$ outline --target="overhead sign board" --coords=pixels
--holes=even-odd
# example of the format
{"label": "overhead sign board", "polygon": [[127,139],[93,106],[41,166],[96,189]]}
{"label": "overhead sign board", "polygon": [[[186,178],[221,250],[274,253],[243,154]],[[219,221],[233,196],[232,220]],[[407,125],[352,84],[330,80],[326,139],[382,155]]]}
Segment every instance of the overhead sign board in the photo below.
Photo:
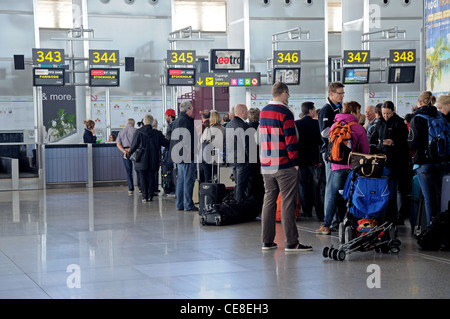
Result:
{"label": "overhead sign board", "polygon": [[415,63],[416,61],[416,51],[415,49],[411,49],[405,50],[401,49],[403,50],[390,50],[389,53],[389,64],[406,63]]}
{"label": "overhead sign board", "polygon": [[244,70],[245,49],[211,49],[211,55],[210,59],[211,63],[210,68],[212,71],[219,70]]}
{"label": "overhead sign board", "polygon": [[273,64],[274,68],[281,67],[300,66],[300,57],[301,51],[299,50],[277,50],[273,52]]}
{"label": "overhead sign board", "polygon": [[34,65],[41,64],[64,64],[64,49],[32,49],[32,55],[33,63]]}
{"label": "overhead sign board", "polygon": [[118,87],[120,84],[120,73],[118,68],[108,68],[104,69],[94,68],[89,69],[89,86],[94,87]]}
{"label": "overhead sign board", "polygon": [[167,85],[170,86],[194,86],[195,82],[195,68],[169,68],[167,71]]}
{"label": "overhead sign board", "polygon": [[64,86],[65,84],[64,75],[65,77],[65,70],[61,68],[33,68],[33,86]]}
{"label": "overhead sign board", "polygon": [[346,64],[352,64],[350,65],[359,64],[370,64],[370,51],[368,50],[344,50],[344,56],[343,63]]}
{"label": "overhead sign board", "polygon": [[118,66],[119,64],[119,51],[117,50],[89,50],[89,64],[95,66],[95,65],[99,65]]}
{"label": "overhead sign board", "polygon": [[261,77],[259,72],[235,72],[233,73],[201,73],[196,76],[195,86],[200,87],[246,87],[261,86],[260,76]]}
{"label": "overhead sign board", "polygon": [[168,50],[167,53],[167,65],[170,66],[194,66],[196,61],[196,51],[194,50]]}

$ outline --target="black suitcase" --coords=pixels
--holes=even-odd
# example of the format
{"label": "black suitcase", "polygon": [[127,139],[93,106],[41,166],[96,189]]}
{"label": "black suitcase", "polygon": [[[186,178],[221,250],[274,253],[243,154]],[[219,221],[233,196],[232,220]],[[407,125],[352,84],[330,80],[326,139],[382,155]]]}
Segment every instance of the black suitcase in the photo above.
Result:
{"label": "black suitcase", "polygon": [[260,213],[262,208],[262,202],[251,196],[251,197],[238,201],[237,201],[228,196],[221,204],[215,204],[204,210],[203,214],[200,215],[200,223],[203,225],[211,225],[222,226],[241,223],[255,220]]}
{"label": "black suitcase", "polygon": [[[215,204],[221,204],[226,194],[226,189],[225,184],[219,183],[201,183],[199,186],[199,216],[205,213],[207,209],[209,209]],[[217,164],[218,168],[217,170],[219,175],[219,168],[220,164],[218,160]],[[214,181],[214,170],[213,168],[212,178]],[[219,180],[219,178],[216,179]]]}
{"label": "black suitcase", "polygon": [[431,222],[421,234],[417,236],[417,242],[420,247],[425,250],[436,250],[440,249],[442,245],[448,246],[450,238],[450,213],[449,208],[445,211],[440,213],[436,216],[432,218]]}

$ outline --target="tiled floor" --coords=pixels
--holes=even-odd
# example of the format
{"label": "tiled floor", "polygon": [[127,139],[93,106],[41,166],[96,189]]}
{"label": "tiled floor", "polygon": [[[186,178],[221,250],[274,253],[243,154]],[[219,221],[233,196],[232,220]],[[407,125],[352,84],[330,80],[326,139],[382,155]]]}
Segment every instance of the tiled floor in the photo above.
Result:
{"label": "tiled floor", "polygon": [[[295,254],[284,252],[284,241],[281,225],[277,225],[278,250],[265,252],[261,250],[259,221],[223,227],[201,226],[197,212],[180,212],[175,209],[175,199],[159,197],[150,203],[142,203],[138,194],[129,196],[125,187],[100,187],[91,189],[80,188],[56,190],[0,192],[0,298],[64,299],[69,298],[122,298],[207,299],[351,298],[450,298],[450,252],[425,252],[420,249],[409,231],[409,225],[399,227],[399,237],[402,242],[400,254],[379,254],[373,251],[352,253],[343,263],[322,257],[322,247],[338,242],[337,235],[327,236],[313,234],[319,223],[314,217],[297,222],[302,242],[313,246],[314,252]],[[369,288],[368,283],[380,283],[380,288]],[[374,273],[371,265],[380,266]]]}

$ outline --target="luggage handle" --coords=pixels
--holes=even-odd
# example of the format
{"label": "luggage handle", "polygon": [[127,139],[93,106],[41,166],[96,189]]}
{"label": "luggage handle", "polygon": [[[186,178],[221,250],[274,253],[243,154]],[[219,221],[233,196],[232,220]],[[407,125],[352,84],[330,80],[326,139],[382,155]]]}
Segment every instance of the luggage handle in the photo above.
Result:
{"label": "luggage handle", "polygon": [[[220,149],[218,148],[213,148],[214,155],[218,154],[217,155],[217,183],[221,182],[220,181]],[[212,169],[212,183],[214,179],[214,164],[213,162]]]}

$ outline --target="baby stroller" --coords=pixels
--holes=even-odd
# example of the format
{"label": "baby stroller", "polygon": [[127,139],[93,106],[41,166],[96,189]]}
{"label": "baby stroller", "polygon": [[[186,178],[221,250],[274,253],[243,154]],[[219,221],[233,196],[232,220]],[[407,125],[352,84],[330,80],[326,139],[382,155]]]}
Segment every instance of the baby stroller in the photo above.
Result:
{"label": "baby stroller", "polygon": [[379,178],[366,177],[361,174],[362,165],[355,167],[348,177],[344,188],[343,195],[344,199],[348,200],[347,205],[348,209],[343,221],[339,226],[339,240],[342,245],[339,250],[332,247],[325,247],[323,253],[324,258],[331,258],[337,260],[344,260],[347,254],[357,251],[368,251],[374,249],[378,252],[389,252],[398,253],[401,242],[396,237],[396,231],[395,224],[385,219],[389,202],[393,197],[393,183],[389,175],[390,173],[388,169],[384,168],[383,172]]}

